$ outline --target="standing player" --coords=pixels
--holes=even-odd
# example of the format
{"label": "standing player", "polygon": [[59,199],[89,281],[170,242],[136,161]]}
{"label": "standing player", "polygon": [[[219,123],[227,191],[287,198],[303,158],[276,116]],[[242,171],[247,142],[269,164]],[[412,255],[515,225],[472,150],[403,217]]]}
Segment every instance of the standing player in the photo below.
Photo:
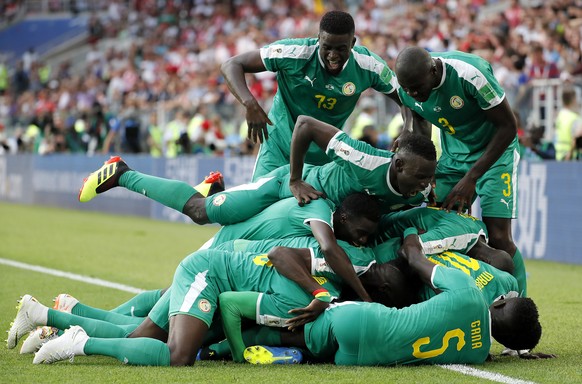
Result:
{"label": "standing player", "polygon": [[[260,49],[235,56],[222,64],[221,69],[230,90],[240,103],[245,107],[248,126],[248,138],[261,144],[254,171],[253,181],[282,165],[289,164],[289,149],[293,130],[297,117],[301,115],[313,116],[334,126],[342,128],[355,107],[361,93],[371,88],[385,94],[400,105],[396,92],[397,84],[392,71],[381,58],[362,46],[356,46],[354,19],[347,13],[340,11],[331,11],[323,15],[320,22],[318,38],[287,39],[274,42]],[[276,72],[278,88],[268,116],[251,93],[245,79],[245,73],[256,73],[265,71]],[[306,163],[320,165],[330,161],[318,147],[311,146]]]}
{"label": "standing player", "polygon": [[483,219],[489,233],[489,243],[492,247],[503,250],[513,257],[514,275],[518,281],[520,292],[526,295],[526,277],[523,259],[513,240],[511,232],[511,219],[517,218],[517,171],[519,156],[516,121],[504,92],[495,78],[489,63],[475,55],[459,52],[430,53],[419,47],[408,47],[397,56],[395,71],[400,85],[398,92],[403,104],[425,120],[441,129],[440,137],[442,152],[435,174],[437,203],[445,210],[456,210],[460,212],[470,208],[473,201],[479,196]]}

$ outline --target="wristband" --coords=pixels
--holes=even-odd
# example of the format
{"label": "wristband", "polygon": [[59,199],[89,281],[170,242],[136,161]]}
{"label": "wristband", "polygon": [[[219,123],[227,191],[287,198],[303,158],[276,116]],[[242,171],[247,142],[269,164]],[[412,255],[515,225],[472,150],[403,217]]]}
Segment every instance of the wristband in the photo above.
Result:
{"label": "wristband", "polygon": [[331,297],[330,292],[323,288],[321,288],[314,291],[313,291],[312,295],[317,299],[324,302],[331,302]]}
{"label": "wristband", "polygon": [[409,227],[411,228],[408,228],[404,231],[403,238],[405,238],[410,235],[418,235],[418,231],[417,228],[413,227]]}

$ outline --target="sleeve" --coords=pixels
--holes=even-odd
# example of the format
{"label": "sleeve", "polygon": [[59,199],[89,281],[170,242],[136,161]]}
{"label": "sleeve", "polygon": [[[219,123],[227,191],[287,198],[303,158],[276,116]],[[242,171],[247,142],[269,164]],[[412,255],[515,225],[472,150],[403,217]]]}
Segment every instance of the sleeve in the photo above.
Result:
{"label": "sleeve", "polygon": [[327,156],[339,166],[352,178],[359,181],[361,185],[372,184],[377,184],[377,175],[374,171],[386,165],[390,164],[393,153],[388,151],[375,148],[365,142],[351,138],[347,133],[340,131],[331,138],[326,149]]}
{"label": "sleeve", "polygon": [[221,314],[223,327],[226,337],[230,345],[232,357],[235,362],[244,362],[244,358],[243,354],[246,346],[243,339],[241,326],[242,318],[246,318],[256,320],[257,312],[257,303],[261,294],[257,292],[224,292],[219,295],[219,306]]}
{"label": "sleeve", "polygon": [[266,69],[271,72],[288,71],[298,67],[315,52],[316,44],[312,39],[282,39],[274,42],[263,47],[259,50],[261,58]]}
{"label": "sleeve", "polygon": [[474,67],[475,69],[475,75],[469,78],[469,82],[474,86],[476,91],[473,95],[476,99],[481,109],[487,110],[500,104],[505,99],[505,94],[503,89],[494,75],[493,70],[490,64],[481,58],[479,61],[480,65]]}
{"label": "sleeve", "polygon": [[354,48],[354,57],[359,66],[363,69],[369,71],[372,77],[371,87],[377,91],[385,94],[389,94],[395,91],[400,87],[393,71],[381,57],[364,47],[360,46]]}
{"label": "sleeve", "polygon": [[[344,241],[338,240],[338,244],[344,249],[350,260],[357,275],[360,275],[368,271],[372,264],[376,263],[375,254],[371,248],[365,247],[356,247],[351,245]],[[326,276],[335,275],[334,271],[328,266],[320,248],[313,249],[312,258],[312,273],[316,276]]]}

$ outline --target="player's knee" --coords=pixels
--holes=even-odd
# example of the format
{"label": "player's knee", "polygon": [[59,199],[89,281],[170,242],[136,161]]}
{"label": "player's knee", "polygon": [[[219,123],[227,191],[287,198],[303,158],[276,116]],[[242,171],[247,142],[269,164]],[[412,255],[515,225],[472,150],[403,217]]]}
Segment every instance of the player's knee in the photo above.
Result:
{"label": "player's knee", "polygon": [[189,199],[183,208],[182,213],[189,217],[196,223],[201,225],[210,223],[206,212],[205,199],[200,194],[196,194]]}
{"label": "player's knee", "polygon": [[188,348],[184,348],[177,344],[169,344],[170,354],[170,366],[192,366],[195,362],[195,354]]}

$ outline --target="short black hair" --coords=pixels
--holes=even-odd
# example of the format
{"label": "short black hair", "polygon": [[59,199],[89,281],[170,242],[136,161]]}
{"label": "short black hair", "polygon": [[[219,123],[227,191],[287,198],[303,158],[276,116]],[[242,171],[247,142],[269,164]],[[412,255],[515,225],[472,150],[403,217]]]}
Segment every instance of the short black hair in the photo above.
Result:
{"label": "short black hair", "polygon": [[436,161],[436,149],[433,142],[432,142],[431,138],[421,134],[407,134],[402,136],[399,140],[397,152],[400,153],[409,153],[417,155],[427,160],[432,161]]}
{"label": "short black hair", "polygon": [[538,343],[541,337],[542,329],[539,318],[537,307],[531,298],[514,298],[515,302],[513,305],[513,319],[511,329],[497,330],[499,329],[492,330],[493,337],[506,347],[514,350],[533,349]]}
{"label": "short black hair", "polygon": [[379,200],[377,197],[361,192],[353,193],[344,198],[340,205],[335,212],[340,213],[345,213],[348,217],[359,216],[375,222],[379,222],[381,215],[381,208]]}
{"label": "short black hair", "polygon": [[320,22],[319,30],[335,35],[354,34],[355,32],[355,24],[354,20],[350,14],[342,11],[337,10],[333,10],[328,12],[324,14]]}

